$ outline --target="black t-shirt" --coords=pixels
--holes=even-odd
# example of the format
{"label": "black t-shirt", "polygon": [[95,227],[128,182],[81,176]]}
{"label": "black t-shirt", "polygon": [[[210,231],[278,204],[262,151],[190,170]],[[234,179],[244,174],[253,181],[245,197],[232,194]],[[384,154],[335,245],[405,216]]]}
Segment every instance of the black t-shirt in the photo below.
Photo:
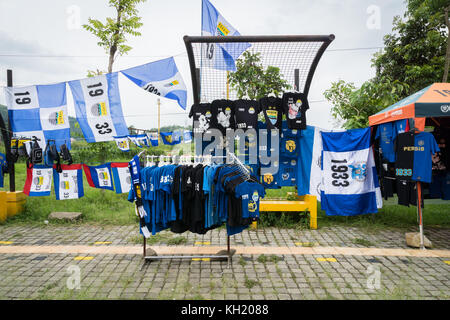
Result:
{"label": "black t-shirt", "polygon": [[306,112],[309,108],[307,97],[302,93],[295,93],[291,92],[289,93],[284,93],[282,100],[283,110],[286,116],[287,123],[289,129],[294,129],[301,130],[306,129]]}
{"label": "black t-shirt", "polygon": [[220,100],[215,100],[211,103],[212,109],[212,115],[211,128],[216,128],[220,130],[224,136],[227,129],[235,129],[235,118],[234,120],[235,112],[235,108],[234,101],[223,99]]}
{"label": "black t-shirt", "polygon": [[267,129],[273,129],[277,128],[277,129],[281,130],[282,126],[282,116],[283,112],[282,105],[282,99],[274,97],[264,97],[259,100],[260,106],[265,118]]}
{"label": "black t-shirt", "polygon": [[414,164],[414,153],[415,139],[414,132],[405,132],[397,136],[394,142],[394,148],[396,152],[396,159],[395,166],[396,170],[395,175],[397,179],[407,180],[411,180],[413,174]]}
{"label": "black t-shirt", "polygon": [[258,116],[260,112],[260,106],[258,101],[252,100],[241,99],[235,101],[235,117],[236,129],[243,129],[243,130],[252,128],[257,130],[258,120]]}
{"label": "black t-shirt", "polygon": [[213,120],[212,108],[211,104],[207,103],[202,103],[198,104],[193,104],[189,113],[189,117],[193,117],[193,133],[203,133],[207,130],[214,125]]}
{"label": "black t-shirt", "polygon": [[207,231],[204,226],[205,222],[205,205],[204,201],[205,199],[203,189],[203,182],[204,166],[200,164],[193,169],[194,174],[193,175],[194,179],[193,184],[193,190],[194,194],[192,206],[193,206],[193,213],[191,217],[190,231],[199,234],[203,234]]}
{"label": "black t-shirt", "polygon": [[432,170],[433,174],[439,174],[444,175],[450,168],[450,146],[447,147],[447,145],[450,141],[448,133],[443,130],[435,130],[433,134],[439,147],[440,151],[433,155],[432,156]]}

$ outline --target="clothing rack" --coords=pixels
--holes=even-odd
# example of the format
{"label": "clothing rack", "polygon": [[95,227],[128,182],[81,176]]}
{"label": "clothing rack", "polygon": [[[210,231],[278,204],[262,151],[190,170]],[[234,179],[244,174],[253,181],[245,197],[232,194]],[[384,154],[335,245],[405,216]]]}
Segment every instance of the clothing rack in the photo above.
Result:
{"label": "clothing rack", "polygon": [[[236,250],[230,248],[230,236],[227,235],[227,250],[221,250],[217,253],[213,255],[158,255],[156,251],[147,247],[147,242],[145,237],[143,237],[143,252],[144,264],[151,261],[167,259],[210,259],[210,261],[227,261],[227,267],[230,267],[230,263],[232,260],[232,256],[235,254]],[[153,162],[154,158],[164,159],[166,158],[174,164],[189,164],[212,163],[216,160],[223,159],[230,159],[232,163],[236,164],[240,172],[247,180],[250,179],[250,173],[246,167],[242,163],[233,153],[228,152],[227,156],[212,156],[210,155],[206,156],[200,155],[164,156],[146,155],[146,159],[151,158]],[[147,151],[145,150],[138,154],[139,157]],[[194,163],[189,162],[193,159]]]}

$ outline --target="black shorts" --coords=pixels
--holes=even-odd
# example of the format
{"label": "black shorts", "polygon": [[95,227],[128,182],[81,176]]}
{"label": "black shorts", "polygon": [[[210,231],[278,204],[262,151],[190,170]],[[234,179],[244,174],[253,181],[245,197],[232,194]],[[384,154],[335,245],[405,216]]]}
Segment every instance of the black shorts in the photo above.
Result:
{"label": "black shorts", "polygon": [[[416,182],[413,181],[397,179],[397,186],[398,204],[401,205],[407,206],[412,205],[416,206],[417,204],[417,193]],[[422,198],[421,205],[423,209],[424,207],[423,194],[423,188],[422,191],[422,195],[421,200]]]}

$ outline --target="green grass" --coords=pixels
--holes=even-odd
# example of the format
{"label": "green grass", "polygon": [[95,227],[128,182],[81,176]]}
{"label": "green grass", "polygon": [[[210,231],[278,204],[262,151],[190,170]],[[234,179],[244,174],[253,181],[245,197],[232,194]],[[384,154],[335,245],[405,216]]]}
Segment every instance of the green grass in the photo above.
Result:
{"label": "green grass", "polygon": [[281,261],[281,258],[275,255],[268,255],[262,254],[258,256],[257,261],[264,264],[268,262],[271,262],[276,264],[277,262]]}
{"label": "green grass", "polygon": [[366,247],[369,247],[374,246],[374,242],[373,244],[371,241],[361,238],[356,238],[351,241],[355,244],[362,245]]}
{"label": "green grass", "polygon": [[[24,212],[14,217],[7,219],[6,224],[33,224],[42,225],[51,212],[62,211],[80,212],[84,215],[81,220],[74,223],[83,223],[113,225],[138,225],[138,219],[135,214],[134,205],[127,201],[127,194],[117,194],[113,191],[101,190],[89,187],[85,178],[83,178],[84,198],[69,200],[56,200],[54,190],[49,197],[28,197],[25,206]],[[376,214],[363,215],[351,217],[335,216],[326,216],[325,212],[320,209],[320,202],[318,206],[318,227],[348,226],[362,228],[371,231],[375,231],[390,228],[406,229],[417,226],[417,219],[416,208],[397,205],[395,197],[384,202],[384,207]],[[308,228],[308,213],[261,212],[258,227],[271,227],[304,229]],[[423,217],[425,227],[439,227],[450,228],[450,202],[448,201],[426,199]],[[267,190],[266,199],[289,199],[288,193],[295,193],[295,187],[285,187],[280,189]],[[26,168],[24,162],[19,162],[15,164],[16,170],[16,190],[22,190],[26,177]],[[5,175],[5,190],[9,190],[9,176]],[[67,222],[50,221],[50,224],[63,224]],[[111,161],[126,161],[122,159]]]}

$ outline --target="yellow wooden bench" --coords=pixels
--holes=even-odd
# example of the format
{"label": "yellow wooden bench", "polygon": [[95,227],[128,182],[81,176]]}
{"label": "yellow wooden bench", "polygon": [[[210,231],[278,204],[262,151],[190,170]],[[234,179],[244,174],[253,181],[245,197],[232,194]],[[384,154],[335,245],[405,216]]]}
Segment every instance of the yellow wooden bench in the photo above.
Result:
{"label": "yellow wooden bench", "polygon": [[[310,225],[310,229],[317,229],[317,200],[316,196],[310,195],[303,196],[297,196],[298,200],[289,201],[287,200],[260,200],[260,212],[299,212],[308,211],[310,215],[310,219],[309,223]],[[257,225],[256,222],[251,226],[255,229]]]}

